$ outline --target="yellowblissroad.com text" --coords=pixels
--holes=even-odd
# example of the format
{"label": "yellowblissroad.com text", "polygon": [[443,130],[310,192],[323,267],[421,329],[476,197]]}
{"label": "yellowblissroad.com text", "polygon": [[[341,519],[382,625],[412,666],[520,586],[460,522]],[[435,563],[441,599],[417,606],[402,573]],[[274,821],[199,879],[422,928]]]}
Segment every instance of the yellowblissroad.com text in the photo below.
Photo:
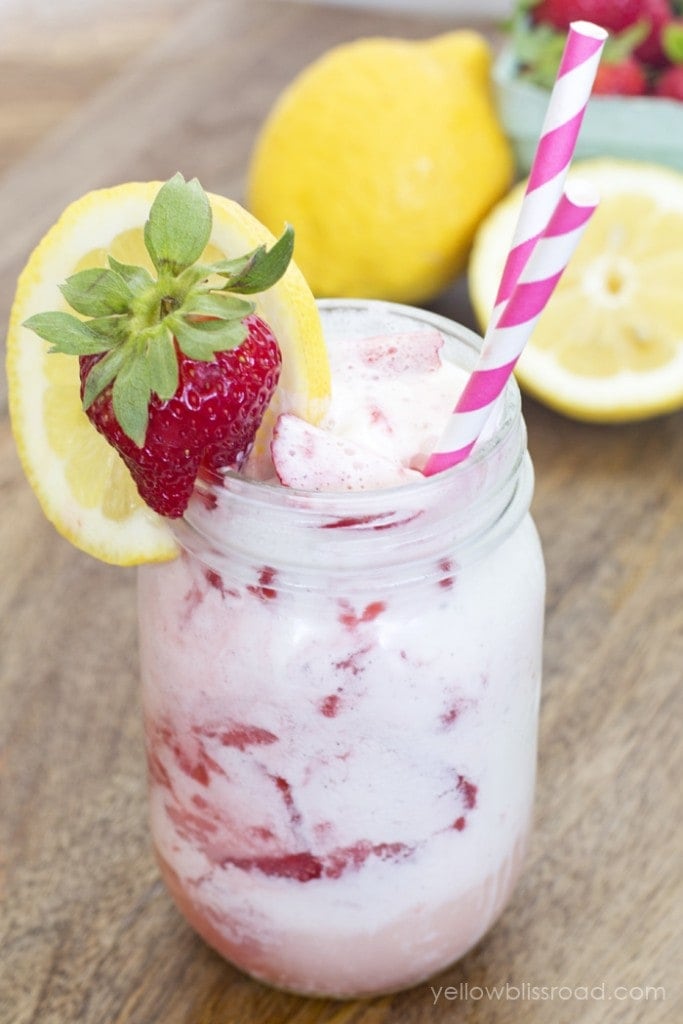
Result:
{"label": "yellowblissroad.com text", "polygon": [[478,985],[462,982],[453,986],[430,986],[431,994],[435,1005],[441,1002],[514,1001],[524,1002],[545,1001],[609,1001],[660,1002],[666,1000],[666,992],[664,986],[643,985],[609,985],[605,982],[592,985],[539,985],[523,981],[516,984],[508,982],[494,985]]}

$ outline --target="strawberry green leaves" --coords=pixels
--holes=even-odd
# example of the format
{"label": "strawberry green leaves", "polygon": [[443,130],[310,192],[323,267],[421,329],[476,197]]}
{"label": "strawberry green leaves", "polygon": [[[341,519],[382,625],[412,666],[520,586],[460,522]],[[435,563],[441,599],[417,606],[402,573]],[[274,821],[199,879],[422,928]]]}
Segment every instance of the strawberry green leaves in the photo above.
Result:
{"label": "strawberry green leaves", "polygon": [[147,428],[149,403],[152,391],[148,364],[142,351],[138,350],[123,362],[113,381],[112,392],[112,404],[115,416],[124,432],[140,449],[144,444]]}
{"label": "strawberry green leaves", "polygon": [[254,302],[239,296],[260,293],[275,284],[284,274],[292,258],[294,237],[290,226],[268,251],[264,245],[235,259],[203,263],[201,259],[211,236],[212,216],[208,197],[196,179],[188,182],[178,173],[158,190],[144,227],[144,243],[157,274],[156,278],[145,268],[122,263],[108,255],[108,266],[91,268],[75,273],[61,285],[62,294],[76,316],[61,310],[32,316],[23,324],[51,344],[50,351],[83,357],[101,355],[90,367],[83,388],[83,406],[86,411],[105,389],[112,387],[112,408],[122,430],[139,448],[144,444],[152,395],[165,402],[173,398],[179,383],[178,354],[207,363],[219,352],[238,348],[249,334],[243,320],[255,310]]}
{"label": "strawberry green leaves", "polygon": [[135,295],[139,295],[142,291],[153,284],[153,278],[146,268],[128,265],[121,263],[109,254],[107,258],[110,268],[118,274],[128,286]]}
{"label": "strawberry green leaves", "polygon": [[144,229],[145,244],[154,265],[160,274],[166,272],[177,275],[199,260],[210,238],[212,222],[211,211],[208,198],[196,178],[187,183],[178,172],[160,189],[150,211],[150,215]]}
{"label": "strawberry green leaves", "polygon": [[59,287],[69,305],[77,312],[88,317],[99,317],[128,312],[133,298],[133,294],[128,284],[115,270],[104,268],[90,268],[71,276]]}
{"label": "strawberry green leaves", "polygon": [[280,239],[267,252],[263,245],[247,256],[237,260],[219,262],[213,265],[213,272],[226,277],[226,289],[244,294],[251,294],[264,291],[277,281],[284,273],[293,255],[294,239],[293,229],[288,224]]}
{"label": "strawberry green leaves", "polygon": [[148,342],[147,354],[150,389],[163,401],[170,399],[177,391],[179,379],[178,364],[174,342],[172,337],[163,324],[156,331],[156,336],[151,337]]}
{"label": "strawberry green leaves", "polygon": [[169,324],[183,353],[190,358],[202,361],[210,361],[216,352],[237,348],[246,338],[247,330],[240,320],[225,321],[219,320],[210,320],[195,322],[175,315],[169,318]]}
{"label": "strawberry green leaves", "polygon": [[83,405],[86,410],[102,391],[113,382],[126,359],[125,349],[121,346],[110,351],[94,364],[89,373],[84,388]]}
{"label": "strawberry green leaves", "polygon": [[683,24],[678,22],[668,24],[662,29],[661,38],[664,52],[669,61],[674,65],[683,64]]}
{"label": "strawberry green leaves", "polygon": [[210,317],[216,317],[222,320],[240,319],[250,314],[253,310],[253,303],[221,291],[219,292],[209,292],[201,293],[192,299],[191,310],[192,315],[202,315]]}
{"label": "strawberry green leaves", "polygon": [[534,25],[523,11],[517,14],[510,25],[512,47],[522,75],[529,81],[544,88],[551,88],[556,77],[566,40],[564,35],[555,30],[552,26],[545,24]]}
{"label": "strawberry green leaves", "polygon": [[106,338],[84,322],[65,312],[56,311],[36,314],[28,319],[24,325],[45,340],[51,343],[50,353],[60,352],[73,355],[96,354],[109,348]]}

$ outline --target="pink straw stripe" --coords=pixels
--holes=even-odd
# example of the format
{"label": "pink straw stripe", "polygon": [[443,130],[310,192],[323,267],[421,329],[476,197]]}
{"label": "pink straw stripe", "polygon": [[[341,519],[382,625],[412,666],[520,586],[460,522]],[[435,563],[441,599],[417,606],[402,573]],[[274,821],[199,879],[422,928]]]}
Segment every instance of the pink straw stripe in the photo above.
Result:
{"label": "pink straw stripe", "polygon": [[516,288],[514,304],[510,301],[503,309],[495,328],[516,327],[541,314],[563,271],[559,271],[549,277],[537,281],[525,282],[520,279]]}
{"label": "pink straw stripe", "polygon": [[[506,305],[500,307],[498,318],[488,327],[478,363],[457,403],[436,450],[428,460],[424,470],[425,475],[431,475],[466,459],[490,416],[539,317],[551,296],[597,204],[597,196],[586,186],[574,181],[562,196],[542,238],[535,247]],[[514,357],[496,366],[494,360],[501,347],[503,331],[508,349],[514,342]],[[549,265],[560,268],[548,276],[547,269]]]}
{"label": "pink straw stripe", "polygon": [[595,210],[594,205],[580,205],[565,201],[562,211],[563,216],[552,218],[543,234],[544,240],[565,236],[576,230],[583,229],[592,216]]}
{"label": "pink straw stripe", "polygon": [[475,441],[472,441],[457,451],[442,453],[436,452],[431,455],[428,463],[429,471],[425,468],[424,475],[433,475],[448,469],[466,460],[474,447]]}
{"label": "pink straw stripe", "polygon": [[516,363],[516,358],[508,364],[491,369],[475,369],[471,375],[458,403],[458,412],[466,412],[486,406],[499,395]]}
{"label": "pink straw stripe", "polygon": [[580,64],[601,53],[605,40],[605,35],[601,34],[602,29],[595,33],[596,26],[591,23],[576,20],[570,27],[575,31],[571,47],[565,47],[558,70],[558,77],[563,76]]}
{"label": "pink straw stripe", "polygon": [[[543,235],[523,243],[514,251],[506,269],[509,273],[507,278],[502,281],[500,290],[502,297],[497,304],[491,316],[491,321],[500,318],[500,311],[514,289],[516,282],[529,259],[536,245],[554,236],[549,234],[549,229],[547,225]],[[583,208],[575,208],[571,214],[572,220],[568,220],[566,227],[566,235],[570,234],[574,230],[581,230],[591,211],[587,214]],[[560,264],[559,269],[564,269],[564,264]]]}
{"label": "pink straw stripe", "polygon": [[[588,22],[578,21],[571,24],[569,30],[555,85],[552,91],[520,214],[495,301],[495,306],[506,301],[513,290],[518,276],[536,242],[543,232],[559,201],[601,54],[607,34],[603,29]],[[530,223],[532,205],[534,205],[534,222],[541,225],[537,228]],[[565,90],[565,83],[572,85],[572,89]],[[550,136],[550,142],[546,143],[546,136]],[[542,210],[535,208],[540,203]]]}
{"label": "pink straw stripe", "polygon": [[521,243],[510,251],[508,258],[504,267],[499,287],[496,305],[506,300],[512,292],[519,276],[530,257],[539,235],[534,235],[533,237]]}
{"label": "pink straw stripe", "polygon": [[549,132],[540,139],[537,151],[539,162],[532,168],[527,187],[527,191],[532,192],[567,169],[575,148],[577,138],[586,108],[583,108],[568,121]]}
{"label": "pink straw stripe", "polygon": [[424,471],[427,476],[467,459],[498,400],[526,342],[549,299],[597,203],[593,194],[575,201],[565,193],[565,181],[607,34],[603,29],[588,22],[573,22],[570,28],[530,173],[519,217],[498,289],[493,316],[485,337],[478,365],[472,373],[435,451],[428,460]]}

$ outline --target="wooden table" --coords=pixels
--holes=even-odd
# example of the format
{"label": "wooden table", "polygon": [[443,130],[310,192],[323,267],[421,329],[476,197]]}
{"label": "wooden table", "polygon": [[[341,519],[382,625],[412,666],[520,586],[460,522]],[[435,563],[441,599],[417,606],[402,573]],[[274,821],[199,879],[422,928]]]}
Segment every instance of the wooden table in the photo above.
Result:
{"label": "wooden table", "polygon": [[[2,907],[0,926],[0,1021],[4,1024],[430,1024],[528,1021],[532,1024],[670,1022],[683,1020],[679,971],[681,955],[681,678],[683,669],[683,413],[620,428],[573,424],[526,399],[525,408],[537,480],[534,510],[545,548],[549,583],[536,828],[527,869],[511,905],[489,936],[465,959],[433,982],[442,995],[436,1002],[429,985],[365,1004],[309,1001],[267,990],[225,964],[195,937],[174,909],[159,880],[147,840],[142,740],[138,710],[134,571],[114,570],[73,550],[44,520],[20,470],[9,433],[4,380],[0,426],[0,591]],[[4,176],[0,180],[0,304],[5,321],[17,273],[34,243],[68,201],[92,187],[134,178],[165,178],[178,168],[213,190],[241,198],[246,161],[258,124],[280,88],[303,64],[337,41],[375,32],[425,36],[447,27],[446,22],[259,0],[196,0],[190,8],[170,0],[81,5],[64,0],[58,14],[44,12],[37,28],[18,7],[0,16],[0,137]],[[469,319],[462,283],[438,301],[439,310]],[[477,987],[514,986],[491,998]]]}

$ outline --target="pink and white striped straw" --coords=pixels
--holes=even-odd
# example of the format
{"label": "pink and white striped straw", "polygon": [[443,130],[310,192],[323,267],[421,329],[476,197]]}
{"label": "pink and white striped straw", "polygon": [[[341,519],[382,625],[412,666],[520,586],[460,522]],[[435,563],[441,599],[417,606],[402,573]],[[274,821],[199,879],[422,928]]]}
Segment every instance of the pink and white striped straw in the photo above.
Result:
{"label": "pink and white striped straw", "polygon": [[[479,362],[460,397],[438,446],[427,462],[424,475],[432,475],[462,461],[469,455],[478,435],[470,433],[476,422],[481,430],[516,363],[542,307],[538,311],[528,331],[515,331],[518,347],[515,352],[509,347],[497,351],[500,344],[498,328],[504,325],[504,311],[515,290],[520,275],[531,259],[540,238],[548,232],[551,220],[554,225],[552,239],[566,232],[573,236],[574,229],[567,226],[558,232],[558,224],[573,222],[567,210],[574,204],[563,195],[566,178],[607,35],[605,29],[588,22],[578,21],[571,24],[531,169],[518,220],[500,281],[490,329],[485,340],[486,362]],[[549,289],[542,285],[546,269],[535,260],[534,278],[547,302],[560,274]],[[457,428],[455,422],[464,416],[463,423]]]}
{"label": "pink and white striped straw", "polygon": [[497,307],[497,318],[487,330],[476,368],[471,375],[435,451],[430,457],[424,470],[425,475],[431,475],[465,460],[471,452],[525,345],[571,257],[597,205],[598,198],[593,188],[580,181],[566,183],[564,192],[546,229],[538,240],[506,303]]}
{"label": "pink and white striped straw", "polygon": [[607,36],[605,29],[589,22],[578,21],[571,23],[531,168],[519,217],[499,285],[495,306],[507,300],[523,267],[527,263],[536,242],[545,229],[560,199]]}

